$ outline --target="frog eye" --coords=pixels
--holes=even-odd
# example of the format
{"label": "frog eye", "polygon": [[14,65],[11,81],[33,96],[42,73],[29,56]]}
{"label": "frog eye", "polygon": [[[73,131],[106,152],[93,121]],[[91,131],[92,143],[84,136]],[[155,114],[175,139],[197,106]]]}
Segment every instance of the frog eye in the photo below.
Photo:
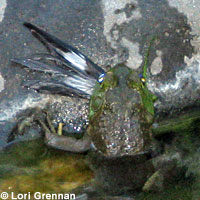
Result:
{"label": "frog eye", "polygon": [[141,82],[144,83],[146,83],[146,79],[145,78],[141,78]]}
{"label": "frog eye", "polygon": [[104,80],[106,73],[103,73],[99,76],[98,81],[100,83],[102,83]]}
{"label": "frog eye", "polygon": [[142,74],[140,74],[139,77],[141,81],[143,86],[145,85],[146,81],[146,80]]}

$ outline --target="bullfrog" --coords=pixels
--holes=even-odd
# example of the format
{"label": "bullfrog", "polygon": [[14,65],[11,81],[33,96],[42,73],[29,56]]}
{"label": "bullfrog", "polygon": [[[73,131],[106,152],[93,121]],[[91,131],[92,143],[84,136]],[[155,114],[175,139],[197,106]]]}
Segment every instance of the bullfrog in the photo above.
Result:
{"label": "bullfrog", "polygon": [[149,90],[147,89],[144,76],[140,77],[137,73],[121,64],[108,71],[104,80],[101,85],[97,84],[90,101],[90,125],[88,129],[88,133],[93,141],[93,145],[105,156],[111,157],[115,156],[134,155],[140,154],[148,151],[151,147],[151,133],[150,129],[153,122],[154,113],[153,106],[153,96]]}
{"label": "bullfrog", "polygon": [[[62,129],[62,125],[60,124],[57,132],[51,124],[51,121],[47,115],[47,124],[40,120],[39,121],[45,131],[45,136],[46,144],[55,148],[78,153],[82,153],[91,150],[91,162],[97,175],[97,181],[104,189],[108,188],[115,193],[142,188],[147,191],[153,188],[161,188],[162,180],[169,172],[174,172],[174,170],[183,158],[183,153],[175,148],[169,148],[170,144],[167,145],[158,143],[152,133],[159,133],[160,135],[167,130],[172,132],[181,126],[179,122],[175,123],[177,125],[164,124],[152,127],[155,113],[154,108],[155,95],[150,92],[147,86],[147,72],[148,58],[151,46],[154,39],[152,40],[146,53],[143,67],[139,70],[134,70],[127,67],[122,63],[118,65],[106,72],[78,50],[63,42],[54,36],[27,22],[23,25],[28,28],[47,48],[50,54],[35,54],[28,58],[18,58],[12,59],[12,62],[22,65],[36,71],[39,71],[51,74],[50,79],[38,80],[33,80],[25,83],[25,86],[39,92],[47,92],[53,94],[67,95],[74,97],[85,98],[90,100],[89,125],[86,132],[82,138],[69,137],[61,135]],[[157,132],[155,127],[159,127]]]}

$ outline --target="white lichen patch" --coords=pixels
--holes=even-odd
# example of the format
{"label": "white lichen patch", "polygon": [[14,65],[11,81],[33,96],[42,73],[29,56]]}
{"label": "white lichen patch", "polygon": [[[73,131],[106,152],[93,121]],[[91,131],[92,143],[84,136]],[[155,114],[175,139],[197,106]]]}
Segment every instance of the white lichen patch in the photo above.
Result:
{"label": "white lichen patch", "polygon": [[4,90],[4,84],[5,80],[4,79],[1,75],[0,73],[0,92]]}
{"label": "white lichen patch", "polygon": [[7,5],[6,0],[0,0],[0,22],[3,20],[4,16],[5,9]]}
{"label": "white lichen patch", "polygon": [[129,52],[129,56],[125,64],[128,65],[126,66],[132,69],[136,69],[139,68],[142,63],[142,59],[143,59],[141,55],[139,53],[139,44],[137,43],[133,43],[124,37],[123,37],[121,42],[122,46],[123,46],[127,48],[128,48]]}
{"label": "white lichen patch", "polygon": [[158,92],[158,93],[162,92],[163,95],[168,96],[168,94],[172,94],[170,96],[187,95],[192,95],[189,93],[187,94],[187,90],[189,92],[191,92],[190,88],[192,88],[195,90],[196,90],[200,89],[200,55],[198,54],[194,56],[191,59],[185,56],[185,63],[188,65],[183,69],[181,70],[176,72],[174,80],[167,83],[165,82],[159,82],[153,81],[155,82],[149,81],[149,89],[154,92]]}
{"label": "white lichen patch", "polygon": [[162,71],[163,65],[161,55],[162,57],[162,52],[158,50],[156,52],[157,56],[153,61],[150,67],[150,70],[152,75],[156,75],[160,73]]}
{"label": "white lichen patch", "polygon": [[[196,55],[191,58],[191,59],[186,56],[185,55],[184,60],[187,65],[188,66],[192,66],[190,67],[195,66],[197,67],[193,67],[193,72],[192,70],[194,80],[195,80],[200,84],[200,55],[198,54],[196,54]],[[200,87],[200,85],[198,86]]]}

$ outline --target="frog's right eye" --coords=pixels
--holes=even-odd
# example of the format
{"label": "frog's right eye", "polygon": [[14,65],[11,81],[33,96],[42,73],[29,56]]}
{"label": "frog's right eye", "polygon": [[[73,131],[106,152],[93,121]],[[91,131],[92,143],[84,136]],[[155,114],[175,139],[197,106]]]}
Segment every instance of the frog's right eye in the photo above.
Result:
{"label": "frog's right eye", "polygon": [[146,81],[146,80],[142,74],[140,74],[139,77],[141,81],[141,82],[145,83]]}
{"label": "frog's right eye", "polygon": [[106,75],[106,73],[103,73],[99,76],[98,81],[100,83],[102,83],[103,82]]}
{"label": "frog's right eye", "polygon": [[140,74],[139,77],[142,84],[143,87],[146,83],[146,80],[142,74]]}

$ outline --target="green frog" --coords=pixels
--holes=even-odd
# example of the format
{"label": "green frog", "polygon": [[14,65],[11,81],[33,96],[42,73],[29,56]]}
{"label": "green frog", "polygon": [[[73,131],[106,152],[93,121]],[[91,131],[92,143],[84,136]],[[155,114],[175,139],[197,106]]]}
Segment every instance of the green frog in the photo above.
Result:
{"label": "green frog", "polygon": [[134,155],[140,154],[146,152],[151,149],[151,127],[154,118],[153,95],[147,88],[145,80],[145,74],[141,77],[134,71],[121,64],[108,71],[104,80],[101,85],[97,84],[90,101],[90,124],[88,129],[88,133],[92,140],[95,147],[105,156],[111,157],[115,156]]}
{"label": "green frog", "polygon": [[[52,78],[44,80],[39,80],[29,81],[25,86],[40,92],[46,91],[55,94],[77,96],[90,99],[89,124],[86,132],[82,138],[69,137],[61,135],[62,129],[60,124],[57,135],[55,128],[51,125],[51,121],[47,115],[48,126],[41,119],[39,121],[45,131],[45,136],[46,144],[52,147],[68,151],[81,153],[91,150],[91,162],[96,173],[97,183],[105,190],[109,190],[115,194],[126,191],[141,188],[145,191],[161,189],[169,172],[175,177],[174,169],[179,165],[181,168],[186,164],[179,164],[183,161],[184,153],[179,149],[177,150],[173,142],[167,145],[162,142],[158,143],[155,139],[164,133],[177,132],[178,127],[182,127],[180,120],[171,124],[165,123],[152,128],[155,114],[154,107],[155,95],[150,92],[147,86],[147,69],[150,47],[154,39],[153,38],[147,51],[141,72],[129,68],[122,64],[118,65],[106,72],[91,61],[87,56],[48,33],[29,23],[23,24],[46,46],[51,54],[38,54],[28,58],[12,59],[13,62],[23,65],[33,70],[40,71],[47,73],[52,74]],[[192,123],[189,116],[189,126]],[[195,119],[199,118],[197,114]],[[170,144],[172,148],[169,148]]]}

